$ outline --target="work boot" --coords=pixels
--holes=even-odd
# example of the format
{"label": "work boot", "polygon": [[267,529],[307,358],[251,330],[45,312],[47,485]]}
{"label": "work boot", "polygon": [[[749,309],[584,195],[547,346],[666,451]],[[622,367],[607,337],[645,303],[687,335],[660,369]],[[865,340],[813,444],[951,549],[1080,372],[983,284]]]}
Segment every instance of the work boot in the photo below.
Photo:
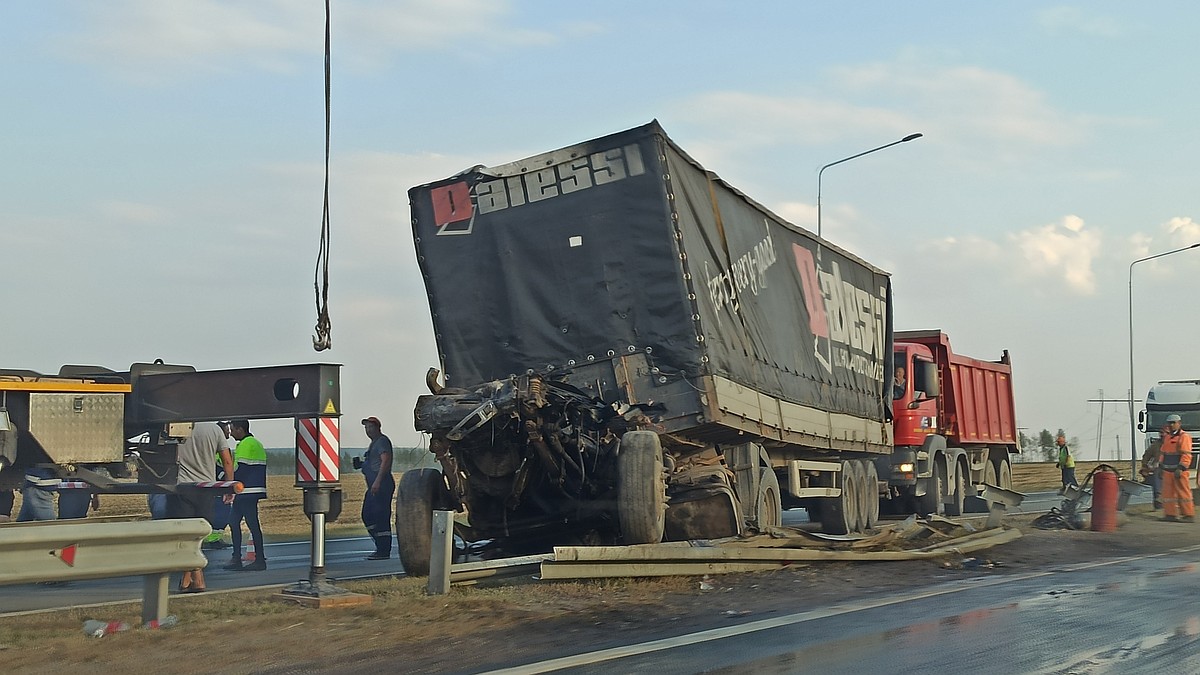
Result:
{"label": "work boot", "polygon": [[1196,522],[1194,516],[1183,516],[1179,518],[1179,522],[1190,523]]}
{"label": "work boot", "polygon": [[1177,518],[1175,516],[1167,515],[1169,516],[1164,516],[1159,520],[1166,522],[1178,522]]}
{"label": "work boot", "polygon": [[241,565],[238,569],[238,571],[265,571],[267,568],[266,559],[259,558],[253,562],[245,565]]}
{"label": "work boot", "polygon": [[239,571],[245,568],[244,567],[240,558],[233,558],[231,562],[226,564],[222,566],[222,569],[235,571]]}

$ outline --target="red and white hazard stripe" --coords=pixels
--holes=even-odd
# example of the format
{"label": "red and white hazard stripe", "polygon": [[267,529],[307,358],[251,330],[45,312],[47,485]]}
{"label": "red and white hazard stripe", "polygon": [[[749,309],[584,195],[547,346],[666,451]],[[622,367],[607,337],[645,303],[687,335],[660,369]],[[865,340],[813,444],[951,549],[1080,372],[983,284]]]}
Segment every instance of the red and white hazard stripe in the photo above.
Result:
{"label": "red and white hazard stripe", "polygon": [[242,492],[244,485],[238,481],[204,481],[191,484],[195,488],[205,489],[214,488],[218,489],[223,488],[233,488],[233,491],[238,493]]}
{"label": "red and white hazard stripe", "polygon": [[57,489],[61,490],[68,489],[87,489],[93,487],[89,484],[81,481],[60,481],[58,484]]}
{"label": "red and white hazard stripe", "polygon": [[296,476],[297,482],[311,483],[316,482],[338,482],[340,471],[339,419],[331,417],[297,419],[297,455]]}

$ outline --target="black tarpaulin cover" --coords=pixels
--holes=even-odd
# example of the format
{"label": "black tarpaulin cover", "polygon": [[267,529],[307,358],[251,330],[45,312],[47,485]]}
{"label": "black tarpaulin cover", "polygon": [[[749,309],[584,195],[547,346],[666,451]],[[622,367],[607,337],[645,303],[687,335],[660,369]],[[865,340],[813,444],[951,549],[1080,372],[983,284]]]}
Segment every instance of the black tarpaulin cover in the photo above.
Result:
{"label": "black tarpaulin cover", "polygon": [[690,376],[718,375],[779,398],[829,411],[880,420],[890,402],[883,394],[891,353],[890,283],[886,273],[780,219],[697,165],[654,123],[499,167],[480,167],[410,190],[413,232],[448,385],[462,387],[531,370],[541,372],[649,348],[656,367]]}

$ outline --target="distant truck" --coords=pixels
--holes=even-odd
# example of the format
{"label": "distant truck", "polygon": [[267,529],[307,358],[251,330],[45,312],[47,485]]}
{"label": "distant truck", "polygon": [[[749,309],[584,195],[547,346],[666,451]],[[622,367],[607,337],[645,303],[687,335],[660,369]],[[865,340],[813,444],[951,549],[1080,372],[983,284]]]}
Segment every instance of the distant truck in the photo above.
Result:
{"label": "distant truck", "polygon": [[[975,483],[1010,484],[1009,455],[1017,451],[1009,359],[994,363],[955,356],[941,332],[894,333],[890,275],[853,254],[788,223],[697,164],[654,123],[501,166],[481,167],[410,190],[414,243],[428,295],[445,385],[434,368],[415,409],[415,428],[431,435],[429,448],[443,468],[411,470],[402,477],[396,519],[402,562],[413,573],[427,570],[431,509],[452,508],[468,512],[467,535],[534,547],[564,541],[641,543],[727,536],[780,524],[782,507],[802,507],[829,532],[843,533],[873,528],[883,503],[892,511],[960,512]],[[894,364],[901,358],[915,376],[902,396],[893,401]]]}
{"label": "distant truck", "polygon": [[1191,380],[1163,380],[1152,386],[1146,397],[1146,407],[1139,415],[1138,430],[1145,432],[1146,447],[1158,440],[1161,428],[1166,424],[1166,418],[1173,413],[1180,416],[1182,429],[1193,437],[1193,466],[1200,466],[1195,462],[1200,459],[1200,378]]}

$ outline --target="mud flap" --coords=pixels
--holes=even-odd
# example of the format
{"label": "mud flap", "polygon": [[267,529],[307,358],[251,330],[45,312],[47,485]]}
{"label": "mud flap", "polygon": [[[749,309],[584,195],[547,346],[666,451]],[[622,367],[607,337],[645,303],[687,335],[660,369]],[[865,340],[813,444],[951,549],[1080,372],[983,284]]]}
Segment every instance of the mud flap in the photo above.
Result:
{"label": "mud flap", "polygon": [[741,531],[741,518],[736,498],[727,485],[711,485],[701,488],[671,495],[666,514],[664,541],[680,541],[698,539],[713,539],[740,535]]}

